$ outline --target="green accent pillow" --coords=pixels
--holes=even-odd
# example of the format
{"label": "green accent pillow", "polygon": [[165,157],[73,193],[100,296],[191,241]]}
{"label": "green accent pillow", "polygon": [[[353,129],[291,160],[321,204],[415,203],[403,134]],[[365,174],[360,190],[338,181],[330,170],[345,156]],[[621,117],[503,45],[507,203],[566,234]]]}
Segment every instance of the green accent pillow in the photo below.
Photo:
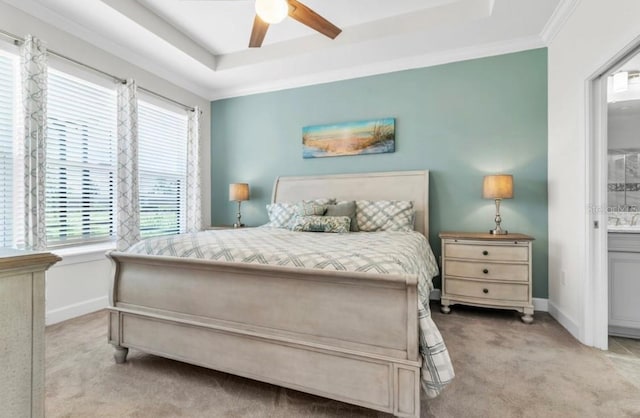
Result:
{"label": "green accent pillow", "polygon": [[297,204],[297,215],[304,216],[323,216],[327,210],[327,205],[323,204],[319,204],[313,201],[303,201]]}
{"label": "green accent pillow", "polygon": [[334,205],[328,205],[326,211],[325,216],[348,216],[350,219],[350,232],[358,232],[359,230],[357,221],[356,216],[356,205],[355,201],[341,201]]}
{"label": "green accent pillow", "polygon": [[291,225],[291,230],[301,232],[318,232],[341,233],[349,233],[350,218],[346,216],[302,216],[298,215],[294,219]]}

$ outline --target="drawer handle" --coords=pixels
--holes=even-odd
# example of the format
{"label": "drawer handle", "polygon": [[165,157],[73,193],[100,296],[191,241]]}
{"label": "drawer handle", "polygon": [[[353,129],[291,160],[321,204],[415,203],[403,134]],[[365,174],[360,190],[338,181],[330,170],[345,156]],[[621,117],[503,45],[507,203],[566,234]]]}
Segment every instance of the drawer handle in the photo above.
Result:
{"label": "drawer handle", "polygon": [[486,256],[490,253],[486,250],[485,250],[481,253],[485,256]]}
{"label": "drawer handle", "polygon": [[483,293],[488,294],[489,293],[489,289],[485,288],[483,288]]}
{"label": "drawer handle", "polygon": [[490,273],[489,272],[489,270],[485,268],[484,270],[483,268],[483,273],[486,274]]}

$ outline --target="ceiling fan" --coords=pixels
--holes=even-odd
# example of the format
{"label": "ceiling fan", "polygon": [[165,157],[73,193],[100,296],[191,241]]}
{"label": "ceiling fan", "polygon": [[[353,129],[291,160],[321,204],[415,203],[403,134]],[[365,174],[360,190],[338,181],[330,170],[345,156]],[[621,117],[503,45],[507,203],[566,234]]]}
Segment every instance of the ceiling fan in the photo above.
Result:
{"label": "ceiling fan", "polygon": [[[340,34],[342,30],[299,1],[295,0],[255,0],[255,5],[256,15],[254,21],[249,43],[249,48],[257,48],[261,47],[270,24],[276,24],[281,22],[288,16],[324,35],[334,40]],[[220,0],[208,0],[211,1],[222,1]]]}

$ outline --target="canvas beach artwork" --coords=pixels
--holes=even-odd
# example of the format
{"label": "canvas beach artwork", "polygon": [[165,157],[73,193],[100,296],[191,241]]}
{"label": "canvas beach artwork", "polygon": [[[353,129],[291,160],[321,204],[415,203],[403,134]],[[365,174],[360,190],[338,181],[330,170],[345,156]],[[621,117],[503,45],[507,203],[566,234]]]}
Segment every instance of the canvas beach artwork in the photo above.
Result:
{"label": "canvas beach artwork", "polygon": [[335,124],[308,126],[303,128],[303,158],[313,158],[371,154],[395,152],[395,118],[385,118]]}

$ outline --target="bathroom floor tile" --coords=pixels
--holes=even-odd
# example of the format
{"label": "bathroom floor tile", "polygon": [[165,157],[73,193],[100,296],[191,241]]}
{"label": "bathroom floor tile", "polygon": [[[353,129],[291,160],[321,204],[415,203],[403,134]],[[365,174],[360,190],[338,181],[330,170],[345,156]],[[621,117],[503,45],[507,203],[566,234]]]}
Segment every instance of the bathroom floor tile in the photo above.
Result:
{"label": "bathroom floor tile", "polygon": [[640,358],[640,340],[636,339],[625,338],[619,337],[614,337],[613,339],[616,343],[620,345],[625,349],[632,355],[637,358]]}
{"label": "bathroom floor tile", "polygon": [[626,356],[631,356],[634,354],[618,341],[619,337],[611,337],[611,335],[608,339],[608,345],[609,345],[608,349],[610,353],[615,354]]}

